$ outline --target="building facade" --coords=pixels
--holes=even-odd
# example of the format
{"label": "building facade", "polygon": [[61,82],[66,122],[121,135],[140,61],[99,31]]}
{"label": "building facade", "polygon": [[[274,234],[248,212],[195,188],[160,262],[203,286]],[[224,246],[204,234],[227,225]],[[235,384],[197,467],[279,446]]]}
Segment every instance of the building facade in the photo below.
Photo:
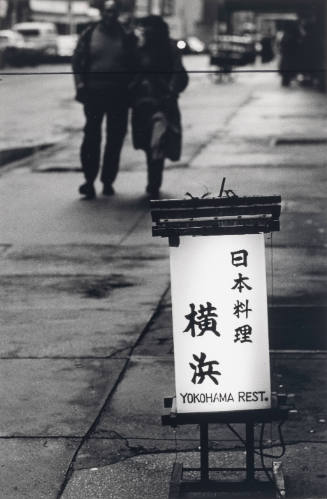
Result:
{"label": "building facade", "polygon": [[202,10],[203,0],[136,0],[135,4],[134,13],[136,17],[141,17],[149,14],[162,15],[165,19],[169,26],[171,35],[174,38],[185,38],[189,36],[198,34],[198,26],[200,25],[202,17]]}

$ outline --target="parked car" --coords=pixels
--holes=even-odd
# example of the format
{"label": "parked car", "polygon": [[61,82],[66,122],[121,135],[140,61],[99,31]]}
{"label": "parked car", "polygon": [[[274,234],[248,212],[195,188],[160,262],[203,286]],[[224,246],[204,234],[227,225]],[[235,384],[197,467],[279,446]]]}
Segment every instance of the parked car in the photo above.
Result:
{"label": "parked car", "polygon": [[21,66],[25,64],[29,65],[33,65],[37,63],[37,56],[36,52],[25,45],[24,39],[22,35],[12,30],[0,30],[0,67],[3,67],[7,65],[17,66]]}
{"label": "parked car", "polygon": [[209,43],[210,64],[218,67],[231,68],[234,66],[241,66],[255,62],[256,54],[256,48],[255,43],[252,37],[245,35],[242,36],[238,35],[221,35]]}
{"label": "parked car", "polygon": [[15,24],[12,28],[15,32],[23,36],[25,46],[39,53],[42,58],[46,58],[54,56],[57,56],[57,30],[55,24],[46,22],[24,22]]}

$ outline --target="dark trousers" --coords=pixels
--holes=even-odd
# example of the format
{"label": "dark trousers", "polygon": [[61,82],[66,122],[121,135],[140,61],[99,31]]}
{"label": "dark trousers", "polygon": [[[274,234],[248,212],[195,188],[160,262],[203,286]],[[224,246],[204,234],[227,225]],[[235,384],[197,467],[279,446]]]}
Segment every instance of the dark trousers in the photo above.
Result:
{"label": "dark trousers", "polygon": [[147,170],[148,182],[147,189],[150,191],[158,191],[160,188],[162,183],[164,166],[164,158],[160,159],[152,159],[152,150],[146,151],[147,165]]}
{"label": "dark trousers", "polygon": [[104,116],[106,116],[106,141],[102,165],[101,180],[104,183],[112,184],[117,176],[119,167],[120,155],[127,129],[128,117],[127,93],[123,92],[119,93],[115,92],[108,92],[108,95],[97,92],[88,96],[84,104],[84,111],[86,119],[86,123],[84,129],[84,136],[81,148],[81,160],[82,168],[86,181],[90,183],[94,182],[99,171],[100,166],[101,144],[101,129]]}

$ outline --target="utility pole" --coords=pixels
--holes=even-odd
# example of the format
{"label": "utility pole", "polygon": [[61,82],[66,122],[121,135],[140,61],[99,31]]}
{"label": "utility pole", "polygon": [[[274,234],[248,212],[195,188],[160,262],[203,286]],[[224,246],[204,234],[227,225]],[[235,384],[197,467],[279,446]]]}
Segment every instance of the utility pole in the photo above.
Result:
{"label": "utility pole", "polygon": [[8,10],[8,4],[7,0],[0,0],[0,27],[2,30],[2,26],[6,19],[7,14]]}
{"label": "utility pole", "polygon": [[17,15],[17,8],[18,10],[17,4],[17,0],[12,0],[12,6],[10,18],[11,22],[11,26],[12,26],[17,23],[18,20]]}
{"label": "utility pole", "polygon": [[163,16],[164,16],[165,10],[165,0],[160,0],[160,15]]}
{"label": "utility pole", "polygon": [[69,34],[71,35],[75,33],[75,28],[73,18],[73,8],[72,1],[74,0],[68,0],[67,9],[67,13],[69,30]]}

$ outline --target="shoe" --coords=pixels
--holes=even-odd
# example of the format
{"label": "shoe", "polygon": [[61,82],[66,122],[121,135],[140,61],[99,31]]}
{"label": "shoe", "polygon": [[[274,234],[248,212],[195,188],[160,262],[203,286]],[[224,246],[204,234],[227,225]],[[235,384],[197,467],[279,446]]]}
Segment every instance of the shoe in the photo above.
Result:
{"label": "shoe", "polygon": [[88,183],[86,182],[79,187],[79,193],[85,197],[85,199],[92,199],[96,197],[96,192],[94,187],[93,184]]}
{"label": "shoe", "polygon": [[104,184],[103,187],[103,195],[107,196],[111,196],[115,194],[114,188],[113,188],[111,184]]}

